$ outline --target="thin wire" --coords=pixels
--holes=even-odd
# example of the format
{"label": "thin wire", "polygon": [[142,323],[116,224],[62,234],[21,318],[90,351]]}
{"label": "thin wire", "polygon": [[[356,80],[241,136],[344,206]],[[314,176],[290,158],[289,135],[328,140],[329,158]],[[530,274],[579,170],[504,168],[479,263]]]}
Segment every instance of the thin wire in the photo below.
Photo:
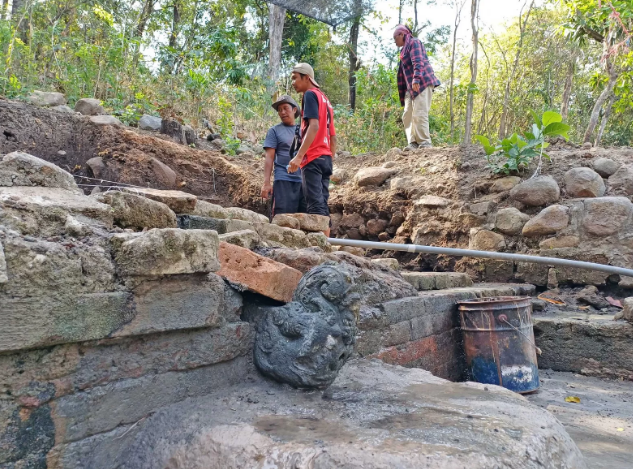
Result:
{"label": "thin wire", "polygon": [[95,181],[104,182],[121,186],[126,186],[130,187],[137,188],[145,189],[145,187],[124,183],[112,181],[107,180],[103,179],[89,177],[78,175],[73,175],[74,177],[91,180]]}

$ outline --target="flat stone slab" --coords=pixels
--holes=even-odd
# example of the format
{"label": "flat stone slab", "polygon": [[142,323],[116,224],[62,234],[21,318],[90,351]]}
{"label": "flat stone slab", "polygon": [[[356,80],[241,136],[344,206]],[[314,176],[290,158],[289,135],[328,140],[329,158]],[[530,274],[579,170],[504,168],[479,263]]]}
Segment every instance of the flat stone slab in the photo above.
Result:
{"label": "flat stone slab", "polygon": [[[344,366],[334,384],[323,392],[301,392],[255,376],[236,387],[171,406],[149,417],[126,450],[126,469],[141,469],[159,467],[181,468],[204,467],[274,468],[371,469],[398,468],[489,469],[494,467],[533,468],[553,467],[582,469],[586,467],[580,451],[560,423],[548,412],[531,404],[523,397],[499,387],[474,383],[454,383],[435,377],[426,371],[392,366],[377,361],[355,360]],[[104,462],[84,460],[88,467],[105,467]],[[100,452],[83,453],[85,458]]]}
{"label": "flat stone slab", "polygon": [[197,198],[195,195],[175,190],[162,190],[150,188],[124,188],[123,190],[130,193],[146,197],[153,200],[164,203],[177,214],[184,213],[190,213],[194,211],[197,202]]}
{"label": "flat stone slab", "polygon": [[469,287],[473,285],[471,278],[466,273],[448,272],[401,272],[402,277],[419,291],[441,290],[445,289],[454,288]]}

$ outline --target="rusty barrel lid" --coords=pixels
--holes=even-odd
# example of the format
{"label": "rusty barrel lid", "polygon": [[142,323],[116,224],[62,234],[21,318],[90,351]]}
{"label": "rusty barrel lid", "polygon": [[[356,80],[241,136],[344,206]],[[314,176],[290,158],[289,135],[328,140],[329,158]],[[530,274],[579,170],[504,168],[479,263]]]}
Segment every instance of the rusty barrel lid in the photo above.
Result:
{"label": "rusty barrel lid", "polygon": [[474,312],[481,311],[500,310],[510,308],[530,307],[532,301],[531,297],[507,296],[500,296],[502,297],[479,298],[468,300],[458,301],[459,309],[461,311],[469,312],[470,311]]}

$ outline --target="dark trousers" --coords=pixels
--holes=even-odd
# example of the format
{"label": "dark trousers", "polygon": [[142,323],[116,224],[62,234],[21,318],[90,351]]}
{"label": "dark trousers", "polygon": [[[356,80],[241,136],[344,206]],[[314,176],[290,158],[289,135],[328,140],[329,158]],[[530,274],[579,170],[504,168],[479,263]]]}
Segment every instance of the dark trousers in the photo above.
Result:
{"label": "dark trousers", "polygon": [[295,213],[306,213],[306,205],[301,182],[281,181],[274,181],[273,186],[273,192],[272,201],[271,218],[278,214]]}
{"label": "dark trousers", "polygon": [[308,214],[316,214],[326,216],[330,215],[328,204],[330,176],[332,175],[333,162],[331,156],[322,156],[312,161],[302,168],[302,183],[304,196],[306,200]]}

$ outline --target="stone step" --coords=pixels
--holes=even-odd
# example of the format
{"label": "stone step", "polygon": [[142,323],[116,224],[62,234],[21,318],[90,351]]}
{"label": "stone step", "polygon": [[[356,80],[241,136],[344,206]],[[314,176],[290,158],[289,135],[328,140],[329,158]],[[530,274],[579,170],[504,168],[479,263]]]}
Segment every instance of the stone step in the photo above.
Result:
{"label": "stone step", "polygon": [[467,274],[454,272],[401,272],[402,277],[419,291],[441,290],[453,288],[468,287],[472,286],[473,282]]}
{"label": "stone step", "polygon": [[631,345],[633,341],[633,326],[624,320],[614,321],[612,315],[598,315],[585,313],[580,312],[560,312],[553,315],[536,315],[533,319],[536,344],[541,348],[543,354],[538,357],[539,368],[580,373],[591,376],[633,380],[633,354],[631,354]]}

